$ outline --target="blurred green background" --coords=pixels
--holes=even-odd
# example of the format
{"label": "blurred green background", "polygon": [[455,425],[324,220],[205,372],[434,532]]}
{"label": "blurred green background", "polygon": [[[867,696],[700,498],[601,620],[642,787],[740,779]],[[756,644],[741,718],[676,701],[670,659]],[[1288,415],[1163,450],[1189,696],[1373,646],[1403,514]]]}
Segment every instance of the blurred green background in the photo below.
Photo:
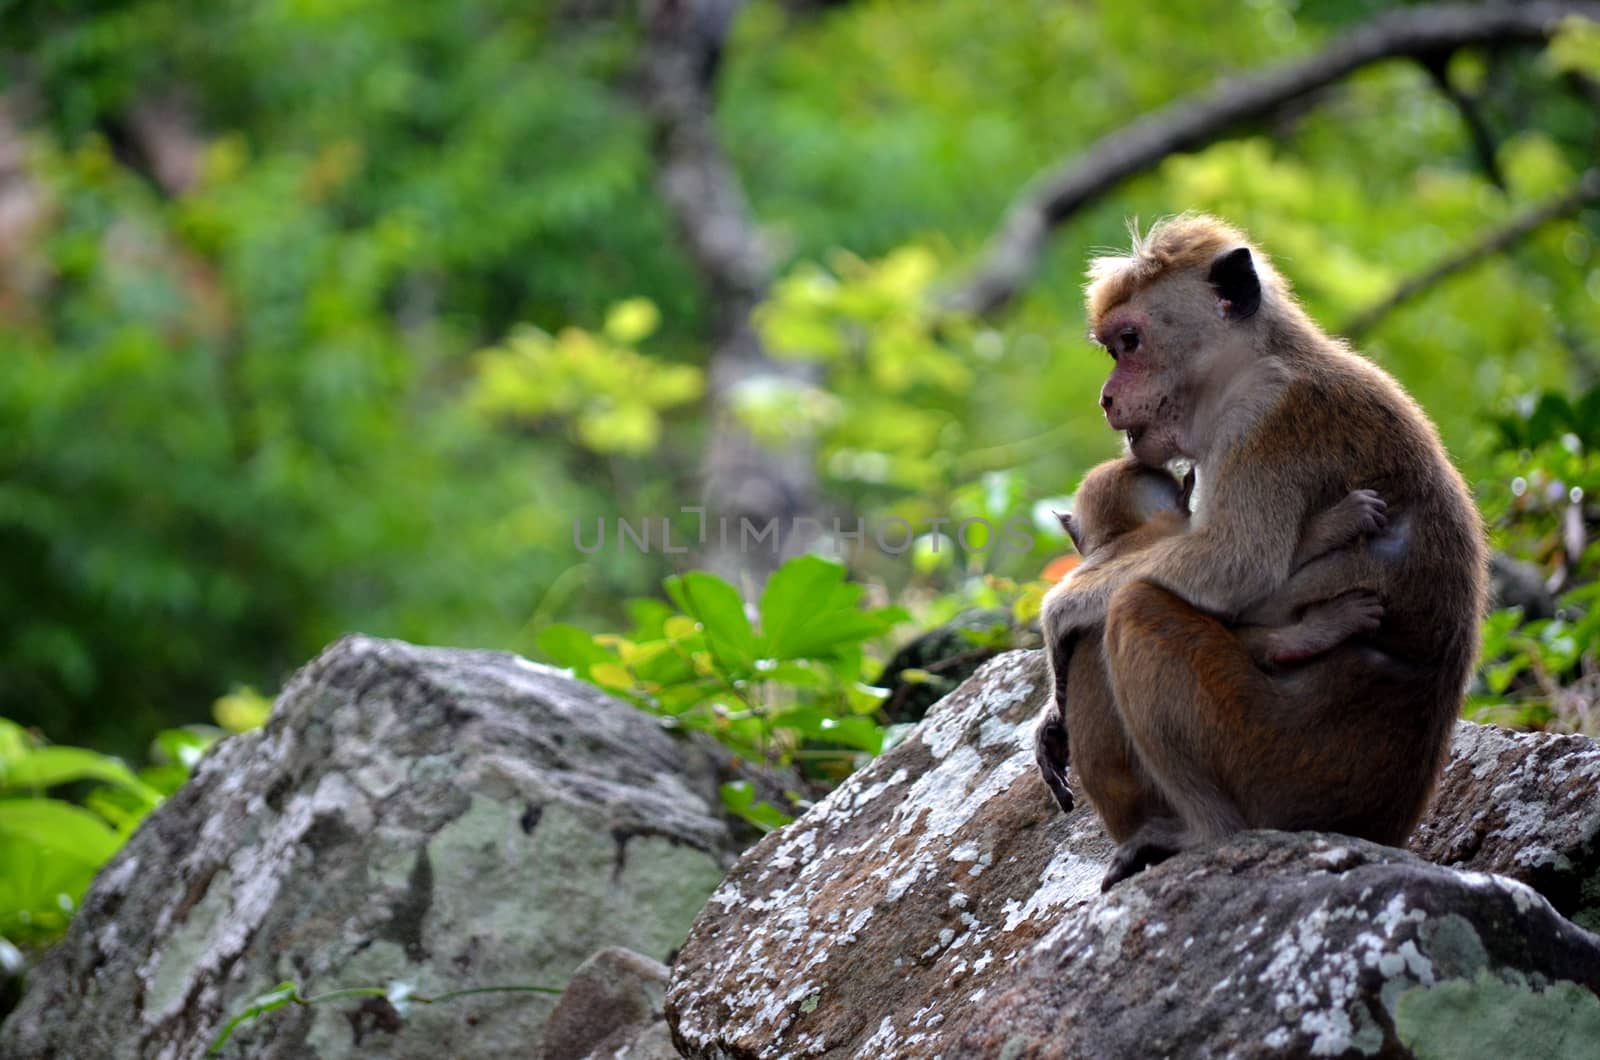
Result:
{"label": "blurred green background", "polygon": [[[655,132],[637,72],[644,31],[635,6],[598,0],[392,4],[360,0],[7,3],[0,11],[0,712],[54,740],[140,757],[158,728],[208,719],[217,698],[250,686],[266,693],[342,631],[540,653],[540,636],[558,621],[601,632],[631,622],[623,601],[652,594],[693,557],[574,547],[574,522],[672,513],[700,498],[699,469],[711,433],[706,376],[721,309],[660,193]],[[1198,208],[1236,220],[1267,246],[1317,319],[1335,331],[1408,279],[1575,183],[1597,159],[1596,36],[1576,24],[1552,46],[1454,54],[1440,82],[1411,60],[1375,65],[1283,114],[1126,182],[1057,231],[1043,269],[1013,306],[984,320],[940,318],[928,307],[972,265],[1013,198],[1041,171],[1156,108],[1230,77],[1312,53],[1384,6],[1323,0],[1172,4],[861,0],[853,3],[750,3],[731,21],[714,85],[715,128],[779,274],[757,319],[774,355],[811,363],[809,381],[747,397],[748,427],[809,440],[821,507],[831,518],[1022,517],[1038,528],[1027,553],[852,554],[851,575],[924,626],[983,596],[973,586],[1028,582],[1066,546],[1034,520],[1042,502],[1069,493],[1085,468],[1119,449],[1094,402],[1107,363],[1086,341],[1079,286],[1087,256],[1126,245],[1125,221]],[[1600,403],[1583,401],[1600,368],[1600,214],[1591,201],[1384,315],[1361,347],[1403,380],[1435,419],[1505,547],[1564,592],[1585,585]],[[1550,628],[1501,619],[1487,692],[1537,698],[1548,724],[1593,664],[1581,595]],[[1451,94],[1470,98],[1491,139],[1488,162]]]}

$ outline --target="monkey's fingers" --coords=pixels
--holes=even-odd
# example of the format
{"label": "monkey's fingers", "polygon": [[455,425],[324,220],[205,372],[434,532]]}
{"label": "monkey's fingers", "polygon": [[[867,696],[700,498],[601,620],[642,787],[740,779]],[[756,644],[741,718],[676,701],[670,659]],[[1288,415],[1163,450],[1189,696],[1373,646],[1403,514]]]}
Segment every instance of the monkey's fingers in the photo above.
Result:
{"label": "monkey's fingers", "polygon": [[1041,721],[1035,731],[1034,747],[1036,761],[1041,777],[1064,812],[1070,813],[1074,807],[1074,799],[1068,780],[1069,747],[1066,728],[1059,716],[1052,710]]}
{"label": "monkey's fingers", "polygon": [[1372,633],[1378,629],[1385,611],[1381,598],[1370,590],[1361,589],[1347,592],[1315,606],[1312,613],[1339,635],[1348,636]]}
{"label": "monkey's fingers", "polygon": [[1347,496],[1345,503],[1354,509],[1357,532],[1364,534],[1375,534],[1387,527],[1388,521],[1386,503],[1377,491],[1369,489],[1356,489]]}
{"label": "monkey's fingers", "polygon": [[1047,767],[1041,764],[1041,776],[1050,790],[1056,801],[1064,813],[1071,813],[1075,805],[1075,800],[1070,788],[1066,772]]}

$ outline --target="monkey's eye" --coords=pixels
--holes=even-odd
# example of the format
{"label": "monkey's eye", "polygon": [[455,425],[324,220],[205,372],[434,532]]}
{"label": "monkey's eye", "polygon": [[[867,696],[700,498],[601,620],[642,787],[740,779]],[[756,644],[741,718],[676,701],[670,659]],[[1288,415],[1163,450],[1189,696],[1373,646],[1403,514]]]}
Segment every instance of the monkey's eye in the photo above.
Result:
{"label": "monkey's eye", "polygon": [[1140,344],[1140,337],[1138,331],[1133,328],[1126,328],[1118,333],[1114,353],[1130,353],[1138,349]]}

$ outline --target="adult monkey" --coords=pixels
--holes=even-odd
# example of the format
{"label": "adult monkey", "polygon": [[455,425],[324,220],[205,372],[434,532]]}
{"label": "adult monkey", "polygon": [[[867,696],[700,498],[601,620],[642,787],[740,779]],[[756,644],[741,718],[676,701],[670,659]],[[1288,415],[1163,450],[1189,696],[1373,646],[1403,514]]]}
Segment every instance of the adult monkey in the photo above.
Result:
{"label": "adult monkey", "polygon": [[[1248,827],[1330,830],[1392,844],[1402,843],[1423,812],[1444,762],[1452,729],[1475,658],[1487,588],[1481,519],[1427,417],[1391,377],[1315,327],[1271,266],[1239,231],[1210,217],[1186,215],[1157,224],[1125,256],[1095,260],[1087,297],[1092,334],[1117,362],[1100,396],[1110,426],[1126,433],[1132,455],[1148,467],[1192,459],[1202,489],[1189,531],[1057,585],[1045,599],[1043,625],[1058,694],[1035,733],[1040,765],[1062,794],[1067,751],[1062,699],[1081,692],[1114,705],[1135,810],[1144,820],[1118,847],[1103,887],[1190,846]],[[1385,612],[1376,632],[1281,673],[1260,670],[1224,624],[1283,587],[1306,521],[1355,489],[1374,489],[1388,505],[1388,530],[1361,544],[1355,565],[1345,556],[1311,563],[1297,577],[1304,598],[1332,598],[1356,588],[1377,593]]]}

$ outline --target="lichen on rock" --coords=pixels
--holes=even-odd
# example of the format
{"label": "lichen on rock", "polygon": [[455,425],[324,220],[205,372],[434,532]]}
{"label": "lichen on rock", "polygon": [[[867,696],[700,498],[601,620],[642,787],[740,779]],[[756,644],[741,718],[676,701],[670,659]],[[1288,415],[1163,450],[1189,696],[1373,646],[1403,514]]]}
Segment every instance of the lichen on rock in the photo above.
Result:
{"label": "lichen on rock", "polygon": [[[281,981],[294,981],[304,994],[401,982],[423,996],[487,985],[562,986],[591,952],[618,944],[660,962],[668,959],[741,846],[716,800],[722,765],[715,753],[668,736],[654,719],[554,670],[502,653],[421,648],[354,636],[335,644],[291,681],[264,730],[226,740],[202,761],[190,782],[153,814],[97,878],[67,936],[32,973],[22,1004],[0,1030],[0,1054],[10,1058],[78,1057],[183,1060],[200,1056],[224,1022]],[[396,1060],[534,1055],[553,997],[494,993],[400,1011],[382,997],[283,1009],[237,1030],[223,1056],[294,1059],[378,1055]]]}
{"label": "lichen on rock", "polygon": [[[1253,832],[1181,855],[1101,895],[1097,886],[1111,847],[1084,801],[1062,816],[1035,772],[1027,738],[1048,686],[1040,654],[1015,653],[997,658],[934,708],[905,742],[854,776],[802,818],[750,849],[711,898],[675,965],[666,1005],[678,1047],[688,1056],[711,1058],[926,1056],[1409,1056],[1396,1025],[1397,1006],[1430,1013],[1417,993],[1485,980],[1524,990],[1600,990],[1600,940],[1573,924],[1536,889],[1546,857],[1522,857],[1492,841],[1460,846],[1454,830],[1477,827],[1474,804],[1535,767],[1551,769],[1549,745],[1536,740],[1522,749],[1533,761],[1517,765],[1517,735],[1490,734],[1464,722],[1450,770],[1500,785],[1486,790],[1447,780],[1423,844],[1458,851],[1450,868],[1395,849],[1336,835]],[[1586,863],[1590,810],[1563,787],[1540,796],[1528,785],[1499,828],[1517,827],[1522,847],[1558,849],[1569,864]],[[1558,775],[1592,778],[1592,743],[1566,746]],[[1481,766],[1488,746],[1498,766]]]}

